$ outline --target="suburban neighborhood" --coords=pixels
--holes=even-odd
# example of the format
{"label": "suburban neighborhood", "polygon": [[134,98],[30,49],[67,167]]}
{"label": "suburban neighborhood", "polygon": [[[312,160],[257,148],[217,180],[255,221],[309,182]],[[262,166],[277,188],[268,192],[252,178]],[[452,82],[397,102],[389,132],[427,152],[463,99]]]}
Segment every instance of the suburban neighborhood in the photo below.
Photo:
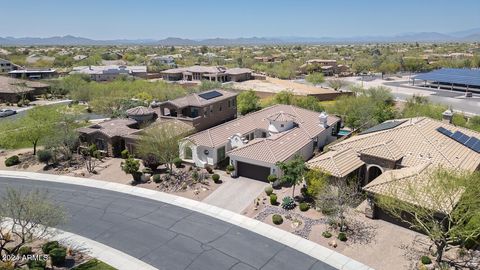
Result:
{"label": "suburban neighborhood", "polygon": [[[97,2],[87,17],[87,1],[46,3],[37,10],[48,15],[39,34],[30,28],[37,15],[29,15],[15,29],[0,27],[0,270],[41,270],[206,269],[405,270],[480,269],[480,53],[479,2],[424,1],[435,14],[452,16],[456,24],[448,24],[436,16],[409,9],[419,29],[413,28],[390,10],[405,10],[406,3],[333,3],[245,2],[245,6],[210,0],[194,9],[196,2],[156,3],[145,1],[128,8],[113,1]],[[5,4],[7,19],[34,2]],[[390,22],[356,13],[373,11],[391,14]],[[124,16],[120,25],[113,12],[139,12],[139,18]],[[68,18],[62,15],[73,10],[79,13]],[[335,15],[345,11],[343,22]],[[324,10],[322,18],[313,11]],[[337,22],[327,26],[328,19]]]}

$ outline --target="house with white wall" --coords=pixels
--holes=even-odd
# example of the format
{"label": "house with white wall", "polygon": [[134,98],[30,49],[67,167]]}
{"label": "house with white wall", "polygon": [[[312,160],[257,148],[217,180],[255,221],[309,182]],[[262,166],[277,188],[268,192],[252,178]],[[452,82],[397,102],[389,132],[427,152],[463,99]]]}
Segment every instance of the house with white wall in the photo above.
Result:
{"label": "house with white wall", "polygon": [[179,145],[181,158],[200,167],[214,166],[228,158],[230,163],[235,169],[233,176],[242,176],[254,179],[265,181],[268,175],[273,174],[280,176],[281,172],[276,165],[277,162],[290,160],[298,154],[306,160],[310,159],[316,149],[320,149],[327,144],[334,141],[340,126],[340,118],[290,105],[275,105],[259,111],[251,113],[231,121],[197,133],[183,139]]}

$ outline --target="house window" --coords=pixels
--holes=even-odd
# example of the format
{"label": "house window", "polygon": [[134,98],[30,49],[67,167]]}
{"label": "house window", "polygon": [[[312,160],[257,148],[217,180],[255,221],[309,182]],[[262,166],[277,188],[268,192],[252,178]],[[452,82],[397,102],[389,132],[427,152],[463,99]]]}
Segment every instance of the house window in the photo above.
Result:
{"label": "house window", "polygon": [[228,108],[230,108],[232,106],[231,101],[232,100],[228,100]]}
{"label": "house window", "polygon": [[225,146],[218,148],[217,151],[217,162],[224,160],[226,156],[225,155]]}
{"label": "house window", "polygon": [[284,126],[284,124],[279,125],[281,126],[282,129]]}
{"label": "house window", "polygon": [[107,150],[107,146],[104,140],[99,138],[95,139],[95,144],[97,147],[97,149],[102,150]]}
{"label": "house window", "polygon": [[267,137],[267,133],[266,132],[262,132],[262,136],[261,134],[262,138],[266,138]]}
{"label": "house window", "polygon": [[220,104],[219,109],[219,111],[222,111],[222,106]]}
{"label": "house window", "polygon": [[253,132],[249,134],[249,140],[253,140],[254,138],[254,133]]}

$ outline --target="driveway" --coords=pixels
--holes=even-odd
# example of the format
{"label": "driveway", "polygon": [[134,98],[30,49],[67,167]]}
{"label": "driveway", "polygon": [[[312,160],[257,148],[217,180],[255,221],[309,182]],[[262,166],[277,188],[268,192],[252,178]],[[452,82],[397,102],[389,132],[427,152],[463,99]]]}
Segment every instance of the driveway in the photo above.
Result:
{"label": "driveway", "polygon": [[250,205],[253,204],[254,199],[258,197],[264,190],[268,183],[243,177],[233,178],[223,172],[220,177],[225,181],[216,190],[203,200],[203,202],[223,208],[238,213],[240,213]]}
{"label": "driveway", "polygon": [[336,269],[326,264],[294,249],[256,233],[206,215],[173,205],[128,194],[83,186],[41,181],[0,177],[0,195],[9,187],[25,190],[46,189],[58,204],[65,207],[68,217],[67,224],[60,226],[59,229],[83,236],[114,248],[139,259],[159,269],[173,270],[180,269],[216,270],[225,269],[264,269],[329,270]]}

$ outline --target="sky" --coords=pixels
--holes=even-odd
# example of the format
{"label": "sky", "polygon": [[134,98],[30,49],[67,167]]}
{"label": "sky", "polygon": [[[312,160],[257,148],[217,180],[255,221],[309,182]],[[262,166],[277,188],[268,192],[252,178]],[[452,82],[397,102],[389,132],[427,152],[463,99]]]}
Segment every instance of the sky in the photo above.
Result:
{"label": "sky", "polygon": [[42,0],[0,0],[2,23],[0,23],[0,37],[44,37],[70,35],[96,39],[160,39],[170,37],[177,37],[195,39],[205,38],[268,37],[344,37],[374,35],[393,35],[416,32],[435,32],[446,33],[476,28],[480,28],[480,0],[308,0],[161,0]]}

